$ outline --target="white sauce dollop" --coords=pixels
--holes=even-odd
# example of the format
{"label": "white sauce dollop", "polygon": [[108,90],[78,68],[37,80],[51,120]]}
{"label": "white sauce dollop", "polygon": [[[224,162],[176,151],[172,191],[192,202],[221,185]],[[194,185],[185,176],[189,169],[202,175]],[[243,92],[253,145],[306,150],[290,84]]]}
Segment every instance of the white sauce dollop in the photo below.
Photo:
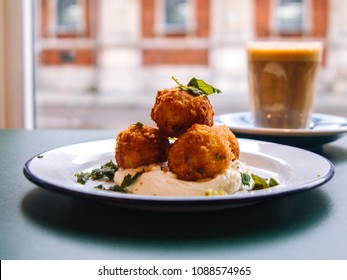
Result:
{"label": "white sauce dollop", "polygon": [[138,172],[145,171],[136,181],[126,188],[127,192],[135,194],[159,196],[203,196],[208,195],[231,194],[244,189],[240,173],[248,173],[248,169],[245,164],[237,160],[231,162],[229,168],[224,173],[214,177],[216,178],[197,181],[186,181],[177,179],[176,175],[169,171],[163,171],[160,164],[154,164],[134,169],[120,169],[115,173],[114,180],[117,185],[121,185],[124,177],[129,174],[132,176]]}

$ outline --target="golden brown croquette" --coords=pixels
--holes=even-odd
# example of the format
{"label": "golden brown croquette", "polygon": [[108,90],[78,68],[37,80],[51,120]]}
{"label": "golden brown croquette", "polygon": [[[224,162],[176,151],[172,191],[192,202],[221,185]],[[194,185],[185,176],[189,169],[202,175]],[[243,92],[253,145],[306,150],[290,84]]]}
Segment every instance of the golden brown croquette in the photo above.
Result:
{"label": "golden brown croquette", "polygon": [[123,169],[134,168],[155,163],[160,163],[167,160],[167,153],[169,145],[169,140],[157,129],[139,123],[128,126],[128,128],[118,134],[116,144],[115,155],[118,166]]}
{"label": "golden brown croquette", "polygon": [[173,88],[161,90],[157,92],[156,100],[151,112],[151,118],[156,124],[160,131],[169,137],[178,137],[195,123],[200,124],[204,124],[210,126],[214,125],[213,124],[214,111],[206,95],[195,96],[183,90],[179,89],[179,87],[173,87]]}
{"label": "golden brown croquette", "polygon": [[168,164],[170,171],[176,174],[178,179],[190,181],[194,181],[207,178],[213,178],[217,175],[225,172],[234,156],[229,147],[229,144],[223,136],[213,128],[207,125],[195,124],[190,128],[175,141],[169,151],[168,158]]}
{"label": "golden brown croquette", "polygon": [[227,126],[223,125],[214,125],[212,128],[216,130],[217,132],[221,133],[224,138],[227,139],[230,148],[235,157],[235,159],[239,159],[240,153],[240,149],[239,145],[238,140],[234,134]]}

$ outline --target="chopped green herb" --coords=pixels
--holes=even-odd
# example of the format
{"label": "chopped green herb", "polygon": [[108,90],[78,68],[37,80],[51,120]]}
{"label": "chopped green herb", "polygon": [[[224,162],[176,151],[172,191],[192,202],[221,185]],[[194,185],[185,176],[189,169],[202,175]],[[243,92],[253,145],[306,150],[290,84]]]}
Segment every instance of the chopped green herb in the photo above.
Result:
{"label": "chopped green herb", "polygon": [[203,95],[210,95],[214,93],[221,93],[221,90],[218,89],[206,83],[202,80],[194,78],[192,78],[188,84],[186,86],[181,83],[174,77],[171,78],[178,84],[180,89],[188,92],[196,96]]}
{"label": "chopped green herb", "polygon": [[241,176],[242,184],[245,185],[250,186],[250,180],[251,178],[249,174],[241,172],[241,174],[240,172]]}
{"label": "chopped green herb", "polygon": [[120,187],[123,188],[125,188],[129,186],[136,181],[136,179],[144,173],[144,170],[140,172],[136,172],[134,176],[132,176],[129,174],[125,176],[122,182]]}
{"label": "chopped green herb", "polygon": [[137,178],[141,176],[144,172],[144,170],[140,172],[136,172],[134,176],[132,176],[129,174],[124,177],[122,182],[120,186],[118,185],[111,186],[108,190],[110,191],[126,193],[126,188],[136,181]]}
{"label": "chopped green herb", "polygon": [[115,185],[110,187],[109,187],[108,191],[112,191],[117,192],[126,193],[125,188],[124,188],[120,186]]}
{"label": "chopped green herb", "polygon": [[270,178],[269,184],[268,182],[269,187],[271,187],[279,185],[279,184],[274,178]]}
{"label": "chopped green herb", "polygon": [[112,160],[107,163],[101,166],[97,169],[95,169],[90,172],[80,172],[73,175],[77,178],[77,182],[81,184],[85,184],[89,179],[94,180],[105,180],[112,181],[114,177],[114,173],[118,170],[118,167]]}
{"label": "chopped green herb", "polygon": [[114,177],[114,173],[118,170],[118,166],[111,161],[109,161],[109,162],[103,165],[98,169],[96,169],[92,170],[91,175],[91,179],[94,180],[99,180],[101,179],[108,180],[112,181]]}
{"label": "chopped green herb", "polygon": [[[94,180],[102,180],[113,181],[114,177],[114,173],[118,170],[118,166],[111,160],[97,169],[95,169],[90,172],[80,172],[73,175],[77,178],[77,182],[84,185],[89,179]],[[126,192],[125,188],[129,186],[136,181],[138,177],[144,173],[144,170],[140,172],[136,172],[133,177],[129,174],[125,176],[120,186],[116,185],[107,188],[100,184],[94,187],[95,189],[112,191],[125,193]]]}
{"label": "chopped green herb", "polygon": [[135,123],[135,126],[142,128],[144,124],[140,122],[136,122],[138,123]]}
{"label": "chopped green herb", "polygon": [[269,187],[266,181],[262,178],[254,174],[251,174],[251,176],[254,182],[253,185],[252,189],[255,190],[259,190],[269,188]]}
{"label": "chopped green herb", "polygon": [[94,187],[95,189],[106,190],[106,188],[101,184],[98,185]]}
{"label": "chopped green herb", "polygon": [[73,175],[77,178],[77,182],[84,185],[89,179],[91,175],[89,172],[79,172],[81,173],[76,173]]}
{"label": "chopped green herb", "polygon": [[252,180],[253,178],[253,183],[252,190],[257,190],[266,189],[275,186],[280,184],[275,180],[276,179],[270,178],[269,183],[267,183],[267,179],[261,178],[261,177],[254,174],[251,174]]}
{"label": "chopped green herb", "polygon": [[38,155],[37,158],[41,159],[45,156],[42,155]]}

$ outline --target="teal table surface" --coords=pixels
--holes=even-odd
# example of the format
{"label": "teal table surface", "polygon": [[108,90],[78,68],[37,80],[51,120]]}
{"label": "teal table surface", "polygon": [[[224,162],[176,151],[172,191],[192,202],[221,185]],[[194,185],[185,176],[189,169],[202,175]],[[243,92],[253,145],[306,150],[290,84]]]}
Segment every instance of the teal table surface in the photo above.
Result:
{"label": "teal table surface", "polygon": [[335,165],[335,175],[329,182],[310,191],[288,196],[242,208],[205,212],[192,212],[180,213],[137,210],[120,208],[45,190],[28,181],[23,174],[24,163],[31,157],[44,151],[67,145],[89,141],[114,138],[117,131],[93,130],[0,130],[0,168],[1,172],[0,197],[0,259],[7,259],[244,259],[263,260],[274,259],[347,259],[347,135],[315,151],[327,158]]}

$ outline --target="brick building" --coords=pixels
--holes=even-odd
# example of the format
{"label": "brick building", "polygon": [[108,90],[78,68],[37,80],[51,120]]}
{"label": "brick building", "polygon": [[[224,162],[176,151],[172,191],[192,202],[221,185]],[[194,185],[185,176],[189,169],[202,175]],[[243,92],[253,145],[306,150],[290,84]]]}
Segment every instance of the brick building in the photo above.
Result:
{"label": "brick building", "polygon": [[[344,21],[347,16],[346,4],[341,0],[153,0],[37,0],[37,15],[38,91],[46,91],[54,89],[58,91],[97,91],[104,94],[134,96],[144,95],[168,84],[171,76],[175,75],[184,81],[193,75],[206,79],[224,89],[225,93],[242,92],[247,91],[246,62],[244,47],[246,41],[257,39],[307,39],[316,39],[323,40],[326,52],[324,65],[326,78],[322,79],[327,83],[338,75],[345,75],[341,62],[346,60],[341,50],[344,46],[346,31],[339,21]],[[335,85],[324,86],[331,88]]]}

